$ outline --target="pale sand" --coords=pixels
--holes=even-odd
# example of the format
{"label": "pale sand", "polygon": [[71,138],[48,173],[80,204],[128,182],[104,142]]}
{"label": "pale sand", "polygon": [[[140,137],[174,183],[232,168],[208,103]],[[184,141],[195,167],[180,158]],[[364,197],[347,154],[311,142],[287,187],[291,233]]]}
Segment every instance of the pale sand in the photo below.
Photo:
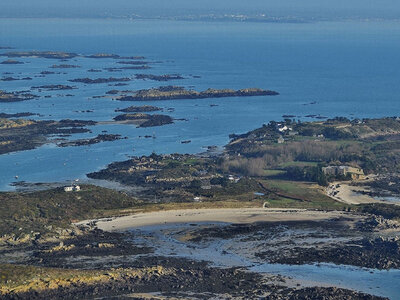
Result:
{"label": "pale sand", "polygon": [[367,191],[367,189],[362,187],[356,186],[352,186],[347,183],[341,182],[334,182],[326,189],[327,195],[336,200],[344,203],[351,204],[355,204],[374,203],[383,202],[372,197],[364,194],[356,193],[356,191]]}
{"label": "pale sand", "polygon": [[[98,228],[107,231],[122,231],[131,228],[155,225],[180,223],[211,222],[219,222],[243,224],[258,222],[295,221],[322,220],[336,218],[341,216],[350,215],[340,211],[333,211],[329,212],[294,209],[279,209],[257,208],[240,208],[238,209],[200,209],[178,210],[162,211],[146,213],[140,213],[128,216],[113,218],[95,220]],[[89,221],[83,221],[76,224],[79,225],[88,224]]]}

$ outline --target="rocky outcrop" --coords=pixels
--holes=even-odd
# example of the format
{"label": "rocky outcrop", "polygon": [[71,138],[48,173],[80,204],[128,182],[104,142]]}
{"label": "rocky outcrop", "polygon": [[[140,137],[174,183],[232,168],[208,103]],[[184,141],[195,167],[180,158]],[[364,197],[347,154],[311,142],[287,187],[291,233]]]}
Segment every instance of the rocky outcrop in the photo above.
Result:
{"label": "rocky outcrop", "polygon": [[15,118],[26,117],[36,115],[38,114],[27,112],[23,112],[21,113],[10,114],[6,113],[0,113],[0,118]]}
{"label": "rocky outcrop", "polygon": [[169,116],[165,115],[153,115],[142,113],[129,113],[127,114],[123,114],[115,117],[114,120],[117,121],[133,121],[138,123],[139,127],[153,127],[165,125],[173,123],[173,119]]}
{"label": "rocky outcrop", "polygon": [[61,69],[76,68],[81,68],[80,66],[76,65],[65,64],[62,64],[58,65],[53,65],[49,68],[57,69]]}
{"label": "rocky outcrop", "polygon": [[143,74],[136,74],[135,77],[137,79],[147,80],[160,81],[164,81],[177,80],[183,79],[185,78],[180,75],[176,74],[166,75],[161,75]]}
{"label": "rocky outcrop", "polygon": [[119,112],[134,113],[147,112],[151,112],[163,110],[161,108],[153,106],[147,105],[143,105],[145,106],[131,106],[124,109],[118,109],[114,111]]}
{"label": "rocky outcrop", "polygon": [[117,97],[116,100],[123,101],[135,101],[158,100],[194,99],[216,98],[227,97],[237,97],[260,96],[265,96],[280,95],[276,91],[264,90],[256,88],[251,88],[238,90],[224,89],[208,89],[202,92],[200,92],[193,90],[188,90],[182,87],[170,86],[156,88],[141,90],[132,93],[132,95],[128,95]]}
{"label": "rocky outcrop", "polygon": [[0,102],[17,102],[22,101],[29,100],[39,97],[25,92],[7,92],[0,90]]}
{"label": "rocky outcrop", "polygon": [[0,63],[1,64],[8,65],[23,64],[25,63],[23,62],[22,62],[15,60],[10,59],[6,60]]}
{"label": "rocky outcrop", "polygon": [[99,54],[94,54],[86,56],[84,57],[89,58],[93,58],[97,59],[106,58],[111,58],[115,59],[120,58],[120,56],[115,54],[101,53],[97,53]]}
{"label": "rocky outcrop", "polygon": [[95,79],[85,78],[80,78],[69,80],[67,81],[73,82],[89,84],[97,84],[115,82],[124,82],[131,81],[131,79],[129,78],[115,78],[112,77],[108,78],[99,78]]}
{"label": "rocky outcrop", "polygon": [[83,146],[95,144],[102,142],[109,141],[113,141],[123,139],[120,134],[100,134],[94,138],[88,139],[82,139],[71,141],[59,143],[58,146],[60,147],[79,146]]}
{"label": "rocky outcrop", "polygon": [[49,85],[35,86],[30,89],[42,89],[50,91],[59,90],[69,90],[76,89],[76,87],[74,86],[55,84],[53,85]]}
{"label": "rocky outcrop", "polygon": [[51,51],[31,51],[21,52],[18,51],[14,52],[9,52],[2,54],[0,54],[0,56],[13,57],[35,57],[39,58],[56,59],[68,59],[73,58],[78,56],[78,54],[74,53],[59,52]]}

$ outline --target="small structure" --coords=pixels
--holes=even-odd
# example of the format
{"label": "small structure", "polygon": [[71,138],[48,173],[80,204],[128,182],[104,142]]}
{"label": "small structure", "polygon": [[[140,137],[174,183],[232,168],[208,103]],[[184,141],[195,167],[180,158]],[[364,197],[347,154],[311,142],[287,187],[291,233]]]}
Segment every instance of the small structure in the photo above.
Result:
{"label": "small structure", "polygon": [[346,176],[350,175],[351,179],[354,180],[360,180],[365,178],[365,176],[364,172],[361,168],[357,168],[349,166],[330,166],[322,168],[322,170],[325,175],[338,176]]}
{"label": "small structure", "polygon": [[238,183],[240,181],[240,177],[235,176],[233,175],[229,175],[228,178],[229,181],[234,183]]}
{"label": "small structure", "polygon": [[78,185],[71,185],[73,186],[68,186],[64,187],[64,191],[67,192],[74,192],[74,191],[76,192],[81,190],[80,186]]}
{"label": "small structure", "polygon": [[285,141],[285,139],[281,136],[280,136],[277,141],[278,144],[283,144]]}

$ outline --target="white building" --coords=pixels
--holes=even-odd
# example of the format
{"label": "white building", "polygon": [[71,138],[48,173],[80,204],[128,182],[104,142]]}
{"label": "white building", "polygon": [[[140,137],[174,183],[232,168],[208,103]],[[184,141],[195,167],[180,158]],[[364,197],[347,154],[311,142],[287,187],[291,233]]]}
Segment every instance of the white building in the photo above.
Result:
{"label": "white building", "polygon": [[67,192],[80,191],[81,189],[79,185],[71,185],[73,186],[68,186],[64,187],[64,191]]}

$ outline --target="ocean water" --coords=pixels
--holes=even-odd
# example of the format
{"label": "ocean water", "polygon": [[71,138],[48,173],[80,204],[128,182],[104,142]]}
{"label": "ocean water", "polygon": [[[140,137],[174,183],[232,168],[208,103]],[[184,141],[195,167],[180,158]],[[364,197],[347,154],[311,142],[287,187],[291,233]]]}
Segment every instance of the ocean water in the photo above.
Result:
{"label": "ocean water", "polygon": [[[60,61],[34,58],[18,59],[26,63],[21,65],[0,65],[0,78],[4,72],[13,72],[15,77],[33,77],[31,81],[0,82],[0,88],[8,91],[28,89],[33,86],[45,84],[65,84],[76,85],[78,89],[70,91],[42,92],[40,96],[49,95],[54,97],[16,103],[0,103],[0,112],[12,113],[27,112],[41,113],[37,119],[61,119],[66,118],[108,121],[118,114],[113,110],[133,105],[149,104],[174,109],[170,114],[173,118],[185,118],[189,121],[177,121],[171,125],[149,128],[137,128],[132,125],[99,125],[91,128],[93,133],[75,135],[70,138],[94,137],[103,130],[128,137],[128,139],[81,147],[60,148],[51,143],[37,149],[12,153],[0,156],[0,190],[14,189],[10,185],[18,174],[20,180],[31,182],[51,182],[86,178],[85,174],[102,168],[114,161],[126,159],[130,156],[156,153],[200,153],[206,146],[215,145],[222,147],[229,141],[228,134],[246,132],[272,120],[280,120],[284,114],[294,115],[303,120],[312,120],[305,115],[314,114],[329,117],[339,116],[354,117],[378,117],[398,115],[400,110],[400,23],[393,21],[373,21],[324,22],[293,24],[281,23],[193,22],[150,20],[78,19],[0,19],[0,46],[11,46],[19,50],[52,50],[90,54],[105,52],[128,56],[143,55],[152,63],[150,70],[115,72],[87,73],[88,68],[116,67],[116,60],[77,58],[63,63],[80,65],[78,69],[55,69],[66,74],[34,76]],[[68,83],[68,79],[84,77],[127,77],[137,73],[160,74],[180,73],[185,79],[166,83],[136,80],[121,88],[132,90],[170,84],[203,90],[209,88],[234,88],[257,87],[279,91],[280,95],[275,97],[262,97],[140,102],[133,103],[114,101],[110,98],[93,99],[92,96],[101,95],[112,88],[108,84],[90,85]],[[152,135],[156,138],[144,139],[139,136]],[[190,144],[181,144],[181,140],[192,140]],[[83,114],[81,110],[94,110]],[[73,98],[64,96],[73,93]]]}

